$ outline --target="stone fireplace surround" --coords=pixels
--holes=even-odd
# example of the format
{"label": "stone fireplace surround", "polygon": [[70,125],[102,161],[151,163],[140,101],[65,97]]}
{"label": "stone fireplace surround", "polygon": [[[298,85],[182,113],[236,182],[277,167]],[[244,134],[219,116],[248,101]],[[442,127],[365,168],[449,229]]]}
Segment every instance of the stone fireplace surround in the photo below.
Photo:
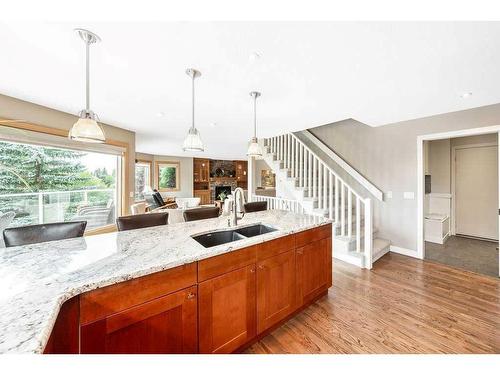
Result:
{"label": "stone fireplace surround", "polygon": [[[235,171],[236,169],[234,161],[224,160],[211,160],[210,165],[210,178],[209,187],[212,201],[216,201],[216,187],[223,186],[229,186],[232,193],[237,187],[237,180],[235,176]],[[222,170],[222,176],[220,173]]]}
{"label": "stone fireplace surround", "polygon": [[212,202],[216,200],[216,187],[223,186],[228,186],[231,188],[231,192],[235,192],[234,191],[237,187],[237,183],[236,178],[226,177],[228,178],[221,177],[219,178],[211,178],[210,181],[209,185]]}

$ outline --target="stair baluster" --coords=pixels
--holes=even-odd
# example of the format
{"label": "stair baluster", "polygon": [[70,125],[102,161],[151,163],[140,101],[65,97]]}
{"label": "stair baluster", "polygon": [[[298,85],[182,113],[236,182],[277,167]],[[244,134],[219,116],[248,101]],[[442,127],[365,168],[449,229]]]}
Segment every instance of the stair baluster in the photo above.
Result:
{"label": "stair baluster", "polygon": [[[305,212],[317,215],[324,215],[335,221],[334,230],[334,237],[340,236],[350,242],[357,253],[363,253],[364,265],[367,269],[372,267],[373,236],[372,201],[368,198],[363,198],[358,194],[303,142],[294,134],[282,134],[262,141],[265,146],[264,158],[269,157],[269,162],[283,172],[276,177],[288,182],[293,190],[297,192],[297,200],[272,197],[254,196],[256,201],[262,200],[267,201],[269,209],[283,209],[295,212]],[[353,205],[355,210],[353,215]]]}

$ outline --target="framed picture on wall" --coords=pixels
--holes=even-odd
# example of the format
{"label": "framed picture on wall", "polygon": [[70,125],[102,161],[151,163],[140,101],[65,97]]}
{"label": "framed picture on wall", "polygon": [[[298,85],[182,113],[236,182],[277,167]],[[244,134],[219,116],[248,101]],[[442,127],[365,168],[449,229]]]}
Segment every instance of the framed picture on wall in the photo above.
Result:
{"label": "framed picture on wall", "polygon": [[265,188],[266,187],[275,187],[275,174],[271,172],[273,171],[271,170],[262,170],[261,173],[261,186]]}
{"label": "framed picture on wall", "polygon": [[180,162],[162,161],[156,161],[156,169],[157,187],[158,191],[168,192],[171,191],[180,191]]}

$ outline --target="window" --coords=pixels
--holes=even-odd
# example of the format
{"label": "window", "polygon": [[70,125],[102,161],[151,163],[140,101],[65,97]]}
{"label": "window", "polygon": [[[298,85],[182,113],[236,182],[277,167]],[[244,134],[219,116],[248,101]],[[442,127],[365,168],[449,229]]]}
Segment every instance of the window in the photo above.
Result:
{"label": "window", "polygon": [[157,172],[156,174],[158,190],[161,191],[176,191],[180,190],[180,166],[179,162],[172,162],[166,161],[164,162],[156,162]]}
{"label": "window", "polygon": [[151,190],[152,179],[151,170],[151,162],[145,161],[136,161],[135,168],[135,201],[141,201],[145,199],[144,194],[146,191]]}
{"label": "window", "polygon": [[20,226],[53,222],[83,220],[87,221],[87,230],[114,224],[117,211],[117,175],[119,175],[121,157],[118,155],[28,144],[23,143],[0,141],[0,212],[14,211],[15,217],[9,226]]}

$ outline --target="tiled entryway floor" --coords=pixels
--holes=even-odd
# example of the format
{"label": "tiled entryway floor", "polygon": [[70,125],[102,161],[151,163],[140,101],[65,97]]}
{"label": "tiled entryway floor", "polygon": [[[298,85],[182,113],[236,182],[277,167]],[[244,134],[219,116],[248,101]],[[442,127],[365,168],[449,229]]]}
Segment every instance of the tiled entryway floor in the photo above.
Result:
{"label": "tiled entryway floor", "polygon": [[451,236],[443,245],[427,242],[425,244],[425,259],[437,262],[490,276],[498,277],[498,259],[499,253],[497,249],[498,243],[456,236]]}

